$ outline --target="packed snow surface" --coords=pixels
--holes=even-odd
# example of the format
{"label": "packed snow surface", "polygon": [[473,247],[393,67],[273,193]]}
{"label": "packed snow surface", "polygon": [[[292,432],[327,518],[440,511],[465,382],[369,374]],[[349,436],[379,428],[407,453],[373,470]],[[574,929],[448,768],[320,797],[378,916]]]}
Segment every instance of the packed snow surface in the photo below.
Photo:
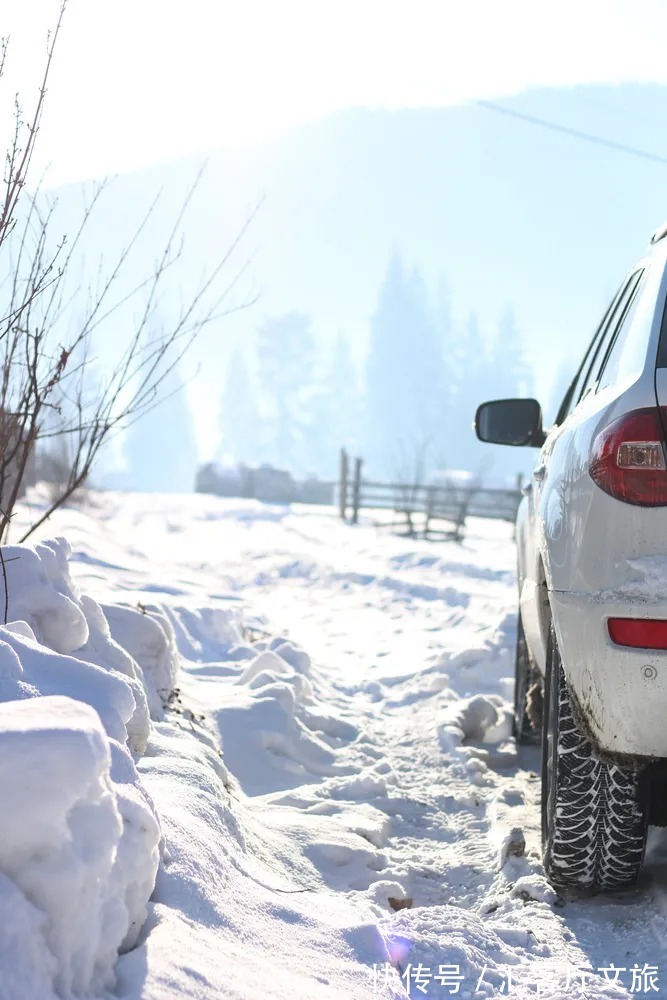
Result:
{"label": "packed snow surface", "polygon": [[56,515],[34,547],[8,550],[9,607],[0,642],[0,1000],[209,998],[546,997],[618,998],[667,992],[667,847],[659,831],[652,831],[643,883],[635,890],[587,900],[562,899],[546,881],[539,858],[538,749],[516,749],[510,725],[516,606],[512,528],[499,522],[472,522],[464,543],[415,541],[370,523],[346,527],[328,509],[279,507],[207,497],[104,494]]}

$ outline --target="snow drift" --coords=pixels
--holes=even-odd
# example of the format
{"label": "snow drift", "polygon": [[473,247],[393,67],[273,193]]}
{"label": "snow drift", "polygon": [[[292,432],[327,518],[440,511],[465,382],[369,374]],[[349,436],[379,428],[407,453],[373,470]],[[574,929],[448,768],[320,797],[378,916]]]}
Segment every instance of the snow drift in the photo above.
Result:
{"label": "snow drift", "polygon": [[[100,606],[77,592],[68,571],[69,545],[63,538],[33,546],[4,547],[9,622],[0,629],[0,845],[0,917],[11,914],[11,919],[0,919],[0,999],[86,996],[114,986],[114,969],[119,953],[134,946],[145,919],[159,864],[160,828],[154,807],[139,778],[134,762],[146,749],[150,732],[149,703],[159,712],[159,691],[152,672],[148,677],[122,643],[126,633],[134,649],[136,636],[147,632],[144,614],[125,608],[114,638]],[[170,674],[164,671],[167,626],[149,622],[161,635],[160,683],[167,696],[175,678],[173,654]]]}

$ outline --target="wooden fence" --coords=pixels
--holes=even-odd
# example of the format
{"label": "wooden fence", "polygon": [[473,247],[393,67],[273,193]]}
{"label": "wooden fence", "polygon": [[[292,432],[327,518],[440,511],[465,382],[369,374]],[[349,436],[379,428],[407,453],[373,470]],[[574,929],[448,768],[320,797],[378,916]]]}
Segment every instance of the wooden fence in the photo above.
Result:
{"label": "wooden fence", "polygon": [[464,534],[467,517],[491,518],[514,522],[522,495],[518,476],[516,489],[492,489],[470,483],[449,482],[435,485],[396,483],[383,483],[364,480],[362,476],[363,461],[359,458],[352,460],[343,449],[340,458],[340,471],[338,489],[338,502],[340,518],[357,524],[361,509],[391,512],[399,519],[382,522],[388,526],[403,527],[409,536],[442,537],[461,540]]}

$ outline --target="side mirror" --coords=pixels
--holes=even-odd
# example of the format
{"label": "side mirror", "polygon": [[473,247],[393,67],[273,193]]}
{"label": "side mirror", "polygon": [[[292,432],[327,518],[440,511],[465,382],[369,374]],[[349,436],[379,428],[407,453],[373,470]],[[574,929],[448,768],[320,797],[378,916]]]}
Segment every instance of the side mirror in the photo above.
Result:
{"label": "side mirror", "polygon": [[541,447],[546,437],[542,427],[542,413],[540,405],[535,399],[506,399],[487,402],[480,405],[476,412],[474,426],[477,436],[481,441],[505,445]]}

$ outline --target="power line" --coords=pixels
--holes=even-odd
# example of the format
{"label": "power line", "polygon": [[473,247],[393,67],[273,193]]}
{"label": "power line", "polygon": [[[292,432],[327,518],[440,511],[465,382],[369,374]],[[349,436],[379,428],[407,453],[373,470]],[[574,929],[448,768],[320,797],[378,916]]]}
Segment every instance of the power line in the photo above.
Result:
{"label": "power line", "polygon": [[595,144],[657,163],[667,164],[667,157],[585,132],[531,115],[511,109],[493,102],[482,100],[471,100],[470,103],[507,116],[563,134]]}

